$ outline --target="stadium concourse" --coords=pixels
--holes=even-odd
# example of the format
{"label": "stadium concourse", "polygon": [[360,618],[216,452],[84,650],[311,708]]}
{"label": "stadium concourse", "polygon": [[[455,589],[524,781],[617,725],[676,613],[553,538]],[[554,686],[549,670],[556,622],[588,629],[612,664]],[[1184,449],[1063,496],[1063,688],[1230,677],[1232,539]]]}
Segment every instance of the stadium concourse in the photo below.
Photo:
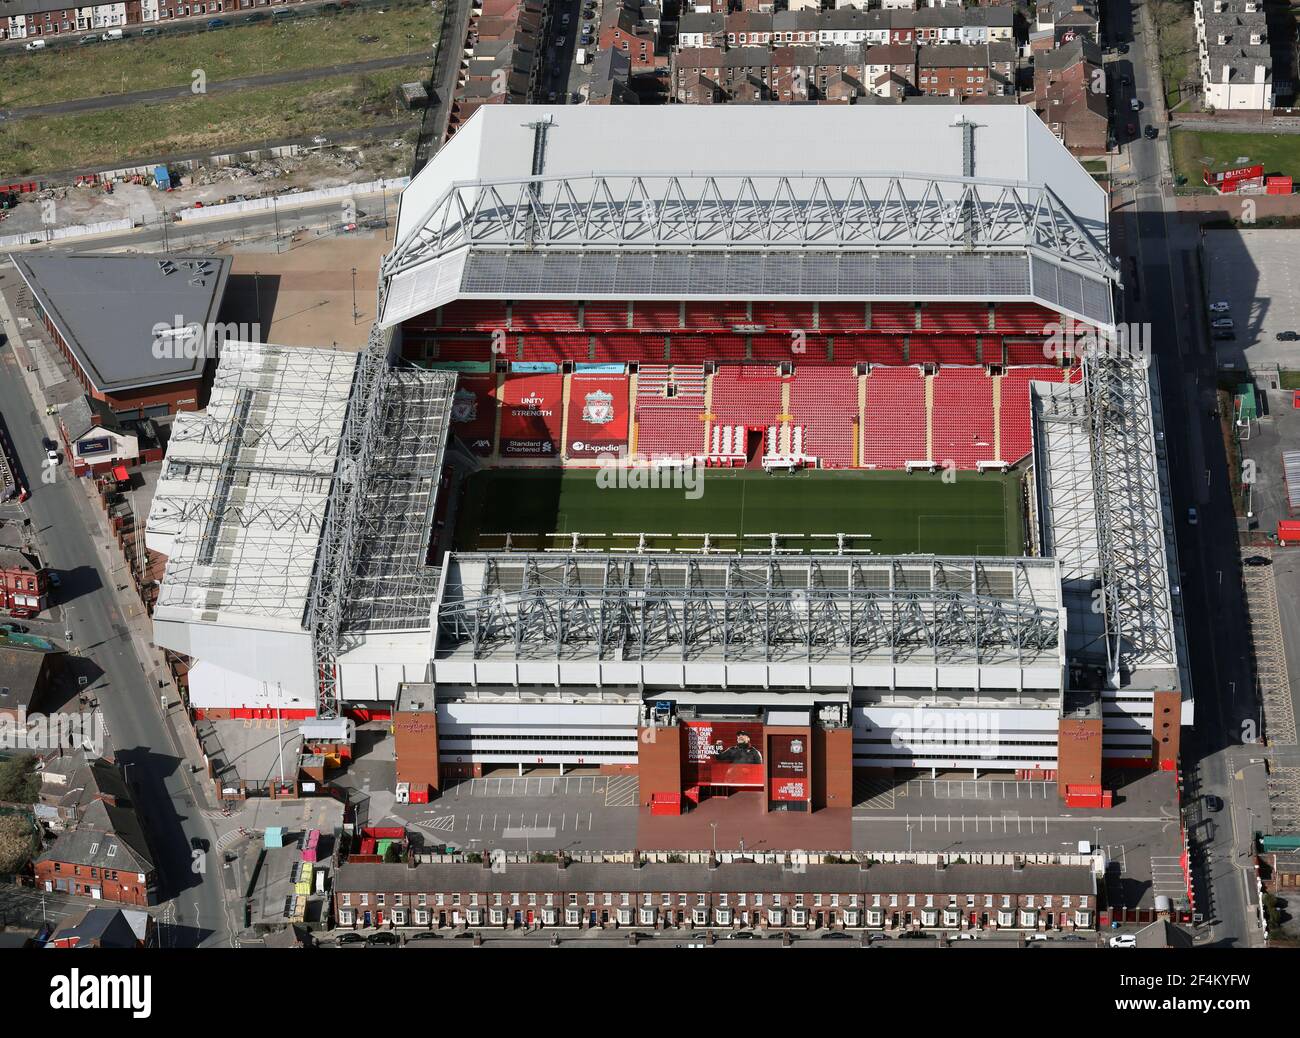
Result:
{"label": "stadium concourse", "polygon": [[[724,108],[482,107],[438,153],[402,195],[394,247],[380,271],[379,322],[351,380],[349,407],[320,449],[337,452],[328,497],[301,535],[317,544],[310,583],[295,590],[299,639],[278,670],[294,669],[309,644],[313,663],[291,685],[315,687],[315,704],[291,706],[324,717],[392,715],[399,781],[413,798],[493,768],[544,765],[636,773],[644,817],[659,820],[729,796],[765,815],[848,818],[855,769],[965,769],[1053,777],[1072,802],[1103,804],[1102,766],[1172,767],[1192,708],[1171,575],[1176,569],[1147,359],[1060,349],[1062,328],[1113,333],[1116,269],[1108,250],[1106,195],[1030,110],[933,105]],[[286,706],[240,652],[222,652],[219,631],[174,638],[211,653],[197,701],[216,714]],[[234,622],[206,587],[172,593],[171,623],[205,628]],[[172,531],[178,551],[207,556],[239,540],[208,523]],[[237,441],[216,453],[230,460],[255,431],[243,411]],[[256,641],[263,654],[289,632],[270,630]]]}

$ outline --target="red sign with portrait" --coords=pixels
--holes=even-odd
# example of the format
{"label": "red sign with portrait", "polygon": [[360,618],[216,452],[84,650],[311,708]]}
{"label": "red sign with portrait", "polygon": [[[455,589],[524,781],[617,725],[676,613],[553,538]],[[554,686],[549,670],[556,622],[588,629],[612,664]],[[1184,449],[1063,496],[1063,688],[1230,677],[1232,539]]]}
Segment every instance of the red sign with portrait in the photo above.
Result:
{"label": "red sign with portrait", "polygon": [[688,721],[683,724],[687,740],[685,774],[687,785],[740,787],[761,789],[764,784],[762,745],[762,725],[757,723],[722,721]]}

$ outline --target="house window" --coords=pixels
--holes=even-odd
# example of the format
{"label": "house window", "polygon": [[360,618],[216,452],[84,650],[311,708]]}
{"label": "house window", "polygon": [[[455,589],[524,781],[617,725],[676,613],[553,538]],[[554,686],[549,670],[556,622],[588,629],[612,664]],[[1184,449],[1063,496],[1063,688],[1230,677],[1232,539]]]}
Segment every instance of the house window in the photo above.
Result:
{"label": "house window", "polygon": [[629,925],[632,921],[632,913],[630,908],[619,908],[617,911],[617,921],[622,925]]}
{"label": "house window", "polygon": [[565,913],[566,925],[573,926],[577,926],[579,922],[579,911],[575,908],[567,908]]}
{"label": "house window", "polygon": [[341,897],[341,901],[342,905],[347,906],[351,905],[351,893],[343,893]]}
{"label": "house window", "polygon": [[923,909],[921,913],[921,921],[924,926],[933,926],[937,924],[937,912],[931,909]]}
{"label": "house window", "polygon": [[1014,913],[1007,911],[999,911],[997,915],[998,926],[1009,927],[1014,923]]}
{"label": "house window", "polygon": [[692,917],[696,925],[706,925],[708,921],[708,913],[706,909],[695,908],[693,911]]}
{"label": "house window", "polygon": [[406,919],[406,914],[404,909],[393,909],[392,918],[394,925],[401,926],[405,925]]}
{"label": "house window", "polygon": [[732,909],[723,907],[719,907],[715,912],[715,918],[718,925],[725,926],[731,925],[733,917]]}
{"label": "house window", "polygon": [[504,921],[504,911],[500,908],[493,908],[490,912],[490,922],[495,925],[501,925]]}
{"label": "house window", "polygon": [[542,915],[543,923],[548,926],[555,925],[556,919],[556,911],[552,908],[542,910]]}
{"label": "house window", "polygon": [[341,926],[350,926],[353,922],[353,913],[349,910],[340,910],[339,917],[339,921]]}
{"label": "house window", "polygon": [[639,913],[640,924],[648,926],[654,925],[656,913],[653,908],[642,908]]}
{"label": "house window", "polygon": [[807,920],[807,913],[806,909],[800,908],[796,908],[792,910],[792,923],[797,926],[805,925]]}
{"label": "house window", "polygon": [[414,918],[417,925],[427,925],[429,922],[429,912],[425,909],[416,909],[414,913]]}
{"label": "house window", "polygon": [[1037,918],[1036,912],[1028,910],[1022,910],[1020,914],[1021,922],[1021,926],[1027,928],[1031,928],[1036,926]]}
{"label": "house window", "polygon": [[784,910],[777,908],[773,908],[768,913],[768,917],[771,924],[777,926],[782,925],[784,918]]}

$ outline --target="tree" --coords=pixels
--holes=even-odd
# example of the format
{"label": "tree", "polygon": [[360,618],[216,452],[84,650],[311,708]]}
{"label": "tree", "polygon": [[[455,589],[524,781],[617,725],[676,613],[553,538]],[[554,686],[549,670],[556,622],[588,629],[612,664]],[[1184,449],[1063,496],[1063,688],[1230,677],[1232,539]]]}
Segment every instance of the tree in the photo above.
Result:
{"label": "tree", "polygon": [[12,875],[22,869],[27,863],[36,847],[35,834],[31,820],[23,814],[0,814],[0,875]]}
{"label": "tree", "polygon": [[37,761],[34,756],[25,755],[0,762],[0,802],[31,804],[36,802],[40,786],[40,780],[35,771]]}

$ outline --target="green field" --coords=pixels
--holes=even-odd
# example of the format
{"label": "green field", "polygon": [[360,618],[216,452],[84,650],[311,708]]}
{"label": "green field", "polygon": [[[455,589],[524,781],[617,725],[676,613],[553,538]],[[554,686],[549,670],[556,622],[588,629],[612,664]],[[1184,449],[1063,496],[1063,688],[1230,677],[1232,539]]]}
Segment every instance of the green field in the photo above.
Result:
{"label": "green field", "polygon": [[377,125],[402,124],[417,127],[421,113],[400,108],[393,91],[401,83],[428,79],[428,67],[412,67],[325,78],[311,82],[256,88],[158,104],[136,105],[94,112],[16,120],[0,125],[0,170],[19,175],[75,168],[129,164],[132,159],[203,151],[238,150],[240,144],[308,136],[315,133],[337,133]]}
{"label": "green field", "polygon": [[[126,40],[28,53],[18,50],[0,58],[0,104],[11,109],[81,98],[191,84],[195,70],[203,70],[209,83],[306,68],[319,68],[431,51],[441,24],[441,12],[422,3],[389,8],[384,15],[374,11],[346,11],[334,17],[301,18],[278,23],[267,21],[184,35],[141,37],[135,29]],[[373,38],[373,42],[361,43],[361,36]]]}
{"label": "green field", "polygon": [[1267,174],[1300,176],[1300,134],[1276,134],[1207,132],[1179,129],[1171,133],[1172,158],[1175,171],[1186,176],[1189,184],[1198,185],[1202,183],[1203,162],[1207,159],[1213,164],[1237,164],[1238,159],[1245,158],[1249,164],[1262,163]]}
{"label": "green field", "polygon": [[455,538],[458,550],[499,549],[510,532],[512,548],[569,547],[574,532],[583,534],[579,546],[597,549],[635,548],[638,534],[647,534],[646,547],[697,551],[704,533],[715,535],[711,546],[719,550],[767,549],[772,532],[785,535],[778,543],[782,548],[834,549],[836,533],[853,535],[844,547],[884,554],[1023,555],[1019,475],[961,473],[949,484],[939,475],[887,472],[809,472],[773,475],[758,471],[705,470],[699,473],[698,496],[690,499],[690,484],[673,487],[602,487],[593,472],[542,470],[484,470],[471,477],[462,501]]}

